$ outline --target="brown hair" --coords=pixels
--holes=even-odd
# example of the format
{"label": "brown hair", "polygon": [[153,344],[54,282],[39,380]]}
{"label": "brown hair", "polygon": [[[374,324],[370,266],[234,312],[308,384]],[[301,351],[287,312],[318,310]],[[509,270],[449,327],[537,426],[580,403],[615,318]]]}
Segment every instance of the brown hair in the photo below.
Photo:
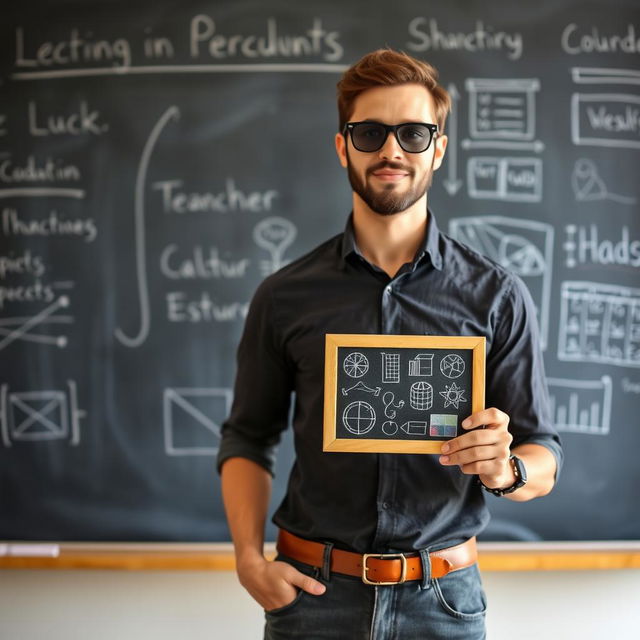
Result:
{"label": "brown hair", "polygon": [[341,133],[353,112],[355,98],[368,89],[381,86],[391,86],[409,83],[416,83],[425,87],[432,95],[435,107],[435,114],[440,133],[444,132],[445,121],[451,106],[451,99],[446,90],[437,83],[438,73],[434,67],[405,53],[386,48],[374,51],[366,55],[348,69],[337,84],[339,123]]}

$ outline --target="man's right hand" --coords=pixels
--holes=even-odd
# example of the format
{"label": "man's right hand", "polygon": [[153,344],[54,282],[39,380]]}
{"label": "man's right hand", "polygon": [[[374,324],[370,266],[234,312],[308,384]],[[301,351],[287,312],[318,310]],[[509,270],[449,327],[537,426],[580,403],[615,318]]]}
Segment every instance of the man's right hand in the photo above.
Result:
{"label": "man's right hand", "polygon": [[283,607],[291,603],[297,597],[298,588],[312,595],[321,595],[325,592],[326,588],[322,583],[302,573],[287,563],[279,561],[269,561],[262,557],[248,562],[238,563],[238,576],[241,584],[266,612]]}

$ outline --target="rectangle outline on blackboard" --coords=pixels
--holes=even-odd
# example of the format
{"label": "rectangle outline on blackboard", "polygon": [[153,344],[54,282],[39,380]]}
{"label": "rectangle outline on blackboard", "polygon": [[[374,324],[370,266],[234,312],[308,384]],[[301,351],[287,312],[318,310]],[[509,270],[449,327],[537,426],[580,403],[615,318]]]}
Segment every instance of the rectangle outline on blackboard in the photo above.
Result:
{"label": "rectangle outline on blackboard", "polygon": [[357,334],[325,334],[325,375],[324,396],[323,451],[330,452],[403,453],[420,453],[439,454],[445,440],[416,440],[380,439],[358,440],[337,437],[336,416],[338,351],[338,347],[367,347],[427,349],[460,349],[472,351],[472,381],[471,414],[484,409],[485,381],[485,346],[486,342],[485,337],[454,336],[400,335]]}

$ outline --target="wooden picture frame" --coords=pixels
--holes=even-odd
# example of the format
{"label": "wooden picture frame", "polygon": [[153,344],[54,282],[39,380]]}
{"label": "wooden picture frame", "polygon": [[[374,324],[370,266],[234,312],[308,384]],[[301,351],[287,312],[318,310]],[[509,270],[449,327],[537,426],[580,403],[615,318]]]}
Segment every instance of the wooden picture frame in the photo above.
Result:
{"label": "wooden picture frame", "polygon": [[484,408],[485,382],[485,337],[355,334],[325,334],[325,367],[323,452],[420,453],[439,454],[443,443],[462,433],[461,422],[468,416]]}

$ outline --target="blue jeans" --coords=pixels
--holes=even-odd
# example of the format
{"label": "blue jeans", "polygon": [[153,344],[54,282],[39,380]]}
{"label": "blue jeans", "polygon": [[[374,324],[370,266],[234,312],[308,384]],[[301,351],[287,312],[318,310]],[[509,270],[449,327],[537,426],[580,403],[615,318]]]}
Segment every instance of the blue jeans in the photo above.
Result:
{"label": "blue jeans", "polygon": [[364,584],[359,578],[333,573],[323,578],[319,569],[279,555],[276,559],[287,562],[300,571],[321,581],[327,588],[323,595],[315,596],[300,591],[294,601],[281,608],[265,612],[265,640],[397,640],[481,640],[485,638],[485,620],[486,600],[477,565],[453,572],[440,579],[429,579],[430,568],[427,553],[422,554],[426,579],[392,586],[373,586]]}

